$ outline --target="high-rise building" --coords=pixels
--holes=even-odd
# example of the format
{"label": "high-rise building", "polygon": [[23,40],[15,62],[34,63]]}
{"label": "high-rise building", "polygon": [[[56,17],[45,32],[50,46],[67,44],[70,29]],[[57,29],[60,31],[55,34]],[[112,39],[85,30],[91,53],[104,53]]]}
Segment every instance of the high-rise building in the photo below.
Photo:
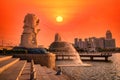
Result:
{"label": "high-rise building", "polygon": [[115,41],[116,40],[112,38],[112,34],[110,30],[107,30],[106,35],[106,37],[99,37],[101,38],[91,37],[87,39],[86,37],[84,41],[82,41],[82,39],[75,38],[75,47],[79,47],[81,49],[93,51],[95,51],[95,49],[99,48],[103,49],[106,48],[110,48],[111,49],[116,47]]}
{"label": "high-rise building", "polygon": [[79,39],[79,48],[82,49],[88,48],[87,47],[87,42],[82,41],[82,39]]}
{"label": "high-rise building", "polygon": [[112,39],[112,34],[110,30],[107,30],[106,35],[106,39],[110,39],[108,40]]}
{"label": "high-rise building", "polygon": [[74,42],[75,47],[79,47],[79,41],[77,37],[76,39],[75,37]]}
{"label": "high-rise building", "polygon": [[110,39],[112,40],[106,39],[105,42],[105,48],[109,48],[109,49],[117,47],[115,45],[115,39]]}
{"label": "high-rise building", "polygon": [[99,41],[98,45],[99,43],[99,46],[98,48],[104,49],[105,47],[105,39],[106,38],[102,37],[98,39]]}
{"label": "high-rise building", "polygon": [[105,46],[105,48],[115,48],[116,47],[115,43],[115,39],[112,38],[112,34],[109,29],[106,33]]}

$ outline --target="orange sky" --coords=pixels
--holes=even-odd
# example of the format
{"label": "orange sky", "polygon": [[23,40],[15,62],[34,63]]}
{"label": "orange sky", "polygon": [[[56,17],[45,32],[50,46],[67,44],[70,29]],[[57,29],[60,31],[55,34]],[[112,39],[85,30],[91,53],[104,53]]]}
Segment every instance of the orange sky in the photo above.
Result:
{"label": "orange sky", "polygon": [[[24,16],[28,13],[32,13],[36,14],[39,18],[40,19],[40,23],[39,26],[41,30],[38,35],[38,43],[42,45],[49,46],[50,44],[54,39],[54,34],[58,31],[61,35],[64,41],[73,42],[75,37],[78,37],[83,39],[87,37],[93,37],[91,36],[101,37],[105,36],[106,29],[107,30],[111,30],[111,31],[113,34],[113,38],[117,39],[116,40],[117,46],[120,47],[120,4],[120,0],[0,0],[0,41],[3,40],[4,40],[5,43],[11,43],[17,45],[19,45],[21,36],[23,29],[23,24]],[[58,15],[63,16],[64,20],[62,23],[57,23],[55,20],[56,16],[60,16]]]}

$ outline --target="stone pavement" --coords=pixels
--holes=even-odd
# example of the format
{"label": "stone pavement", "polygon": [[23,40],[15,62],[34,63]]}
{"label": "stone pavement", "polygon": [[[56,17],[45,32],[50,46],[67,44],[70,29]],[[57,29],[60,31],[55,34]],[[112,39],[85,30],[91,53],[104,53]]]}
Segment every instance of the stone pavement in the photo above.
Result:
{"label": "stone pavement", "polygon": [[63,74],[61,75],[55,75],[56,73],[56,71],[48,68],[44,66],[44,67],[39,65],[35,65],[36,72],[37,80],[69,80],[68,77]]}

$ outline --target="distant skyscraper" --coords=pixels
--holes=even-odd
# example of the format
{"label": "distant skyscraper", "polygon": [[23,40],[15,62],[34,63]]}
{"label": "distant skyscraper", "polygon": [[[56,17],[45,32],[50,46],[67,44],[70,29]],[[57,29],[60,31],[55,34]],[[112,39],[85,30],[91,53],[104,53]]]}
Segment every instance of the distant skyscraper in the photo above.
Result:
{"label": "distant skyscraper", "polygon": [[106,35],[106,39],[112,39],[112,34],[110,30],[107,30]]}
{"label": "distant skyscraper", "polygon": [[76,38],[74,39],[75,47],[79,47],[79,42],[78,38]]}
{"label": "distant skyscraper", "polygon": [[109,39],[111,40],[106,39],[105,42],[105,48],[109,48],[109,49],[117,47],[115,45],[115,39]]}
{"label": "distant skyscraper", "polygon": [[105,48],[115,48],[116,46],[115,41],[116,40],[112,38],[112,34],[109,29],[106,33],[105,46]]}
{"label": "distant skyscraper", "polygon": [[85,38],[85,42],[84,47],[86,50],[88,47],[88,40],[89,39]]}
{"label": "distant skyscraper", "polygon": [[112,34],[110,30],[107,30],[106,35],[106,37],[99,37],[101,38],[91,37],[87,39],[86,37],[84,41],[82,41],[82,39],[75,38],[75,47],[79,47],[81,49],[88,50],[95,51],[95,49],[100,48],[102,49],[107,48],[111,48],[109,49],[117,47],[116,46],[115,41],[116,40],[112,38]]}
{"label": "distant skyscraper", "polygon": [[99,48],[104,49],[105,47],[105,39],[106,38],[102,37],[98,39],[99,41]]}

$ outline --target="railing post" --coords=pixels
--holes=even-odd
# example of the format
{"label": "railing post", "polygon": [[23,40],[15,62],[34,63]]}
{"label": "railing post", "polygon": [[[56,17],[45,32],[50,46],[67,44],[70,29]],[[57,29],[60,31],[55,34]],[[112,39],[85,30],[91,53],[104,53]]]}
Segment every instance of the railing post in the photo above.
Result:
{"label": "railing post", "polygon": [[36,71],[32,71],[34,72],[31,72],[30,76],[30,80],[36,80]]}
{"label": "railing post", "polygon": [[91,55],[90,59],[93,61],[93,57]]}
{"label": "railing post", "polygon": [[34,62],[35,61],[31,60],[31,69],[30,76],[30,80],[36,80],[36,72],[34,66]]}
{"label": "railing post", "polygon": [[105,56],[105,61],[108,61],[108,56]]}

